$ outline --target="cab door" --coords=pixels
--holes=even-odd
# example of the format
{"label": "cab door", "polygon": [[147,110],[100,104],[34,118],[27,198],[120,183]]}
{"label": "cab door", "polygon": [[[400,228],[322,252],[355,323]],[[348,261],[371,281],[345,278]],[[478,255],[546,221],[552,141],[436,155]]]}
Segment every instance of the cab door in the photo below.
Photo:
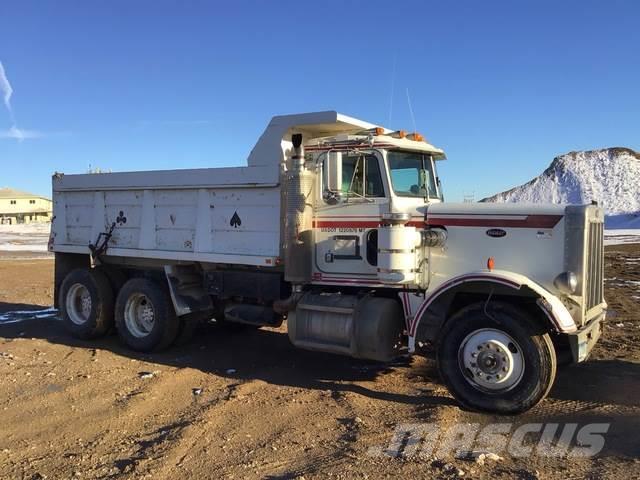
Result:
{"label": "cab door", "polygon": [[330,167],[329,162],[330,154],[321,155],[322,174],[320,178],[321,185],[318,190],[321,198],[317,199],[314,218],[315,230],[315,268],[322,277],[372,279],[377,277],[377,229],[383,211],[387,211],[388,197],[382,174],[384,166],[381,154],[377,151],[339,152],[339,166],[341,170],[341,181],[338,190],[329,190],[327,186]]}

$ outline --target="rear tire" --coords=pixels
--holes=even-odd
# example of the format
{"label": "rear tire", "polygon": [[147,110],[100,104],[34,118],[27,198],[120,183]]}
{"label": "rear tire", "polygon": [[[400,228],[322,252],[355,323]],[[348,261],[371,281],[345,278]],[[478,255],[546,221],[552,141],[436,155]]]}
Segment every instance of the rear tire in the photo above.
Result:
{"label": "rear tire", "polygon": [[72,271],[65,277],[61,285],[59,301],[62,319],[66,328],[74,337],[82,339],[90,339],[99,337],[105,334],[113,324],[114,310],[114,304],[113,291],[107,278],[100,270],[81,268]]}
{"label": "rear tire", "polygon": [[439,343],[437,356],[440,375],[455,398],[467,408],[499,414],[517,414],[532,408],[548,394],[554,382],[557,366],[555,350],[551,339],[545,329],[534,322],[527,313],[506,303],[494,302],[489,305],[487,314],[482,303],[470,305],[453,315],[445,324]]}
{"label": "rear tire", "polygon": [[158,351],[167,347],[175,340],[179,327],[179,321],[175,313],[167,288],[151,280],[144,278],[134,278],[127,281],[120,290],[117,297],[115,311],[115,319],[117,331],[123,343],[133,350],[143,352]]}

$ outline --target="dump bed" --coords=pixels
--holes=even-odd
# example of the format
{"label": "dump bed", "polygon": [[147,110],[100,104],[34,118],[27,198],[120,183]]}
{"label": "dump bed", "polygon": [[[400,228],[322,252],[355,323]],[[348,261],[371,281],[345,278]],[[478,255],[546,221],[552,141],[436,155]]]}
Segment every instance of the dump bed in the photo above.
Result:
{"label": "dump bed", "polygon": [[96,244],[100,233],[107,233],[115,223],[106,254],[116,256],[256,265],[275,265],[280,254],[281,234],[281,199],[278,164],[231,168],[67,175],[56,175],[53,179],[54,220],[52,230],[54,252],[89,253],[89,244]]}

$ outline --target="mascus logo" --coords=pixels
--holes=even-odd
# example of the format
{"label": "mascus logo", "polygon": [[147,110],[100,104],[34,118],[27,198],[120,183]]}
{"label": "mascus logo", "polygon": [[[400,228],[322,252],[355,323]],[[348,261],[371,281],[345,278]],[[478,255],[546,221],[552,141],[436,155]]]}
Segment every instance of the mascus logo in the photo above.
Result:
{"label": "mascus logo", "polygon": [[505,230],[496,228],[491,228],[493,229],[488,229],[486,232],[487,235],[491,237],[498,238],[506,236],[507,232]]}

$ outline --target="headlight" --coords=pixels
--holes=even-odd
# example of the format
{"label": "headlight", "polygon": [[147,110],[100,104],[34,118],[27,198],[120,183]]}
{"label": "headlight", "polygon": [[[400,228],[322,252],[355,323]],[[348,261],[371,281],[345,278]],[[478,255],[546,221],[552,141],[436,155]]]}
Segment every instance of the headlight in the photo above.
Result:
{"label": "headlight", "polygon": [[564,293],[569,294],[575,294],[578,286],[578,281],[577,277],[575,273],[570,271],[566,271],[558,275],[554,280],[554,286],[559,290]]}

